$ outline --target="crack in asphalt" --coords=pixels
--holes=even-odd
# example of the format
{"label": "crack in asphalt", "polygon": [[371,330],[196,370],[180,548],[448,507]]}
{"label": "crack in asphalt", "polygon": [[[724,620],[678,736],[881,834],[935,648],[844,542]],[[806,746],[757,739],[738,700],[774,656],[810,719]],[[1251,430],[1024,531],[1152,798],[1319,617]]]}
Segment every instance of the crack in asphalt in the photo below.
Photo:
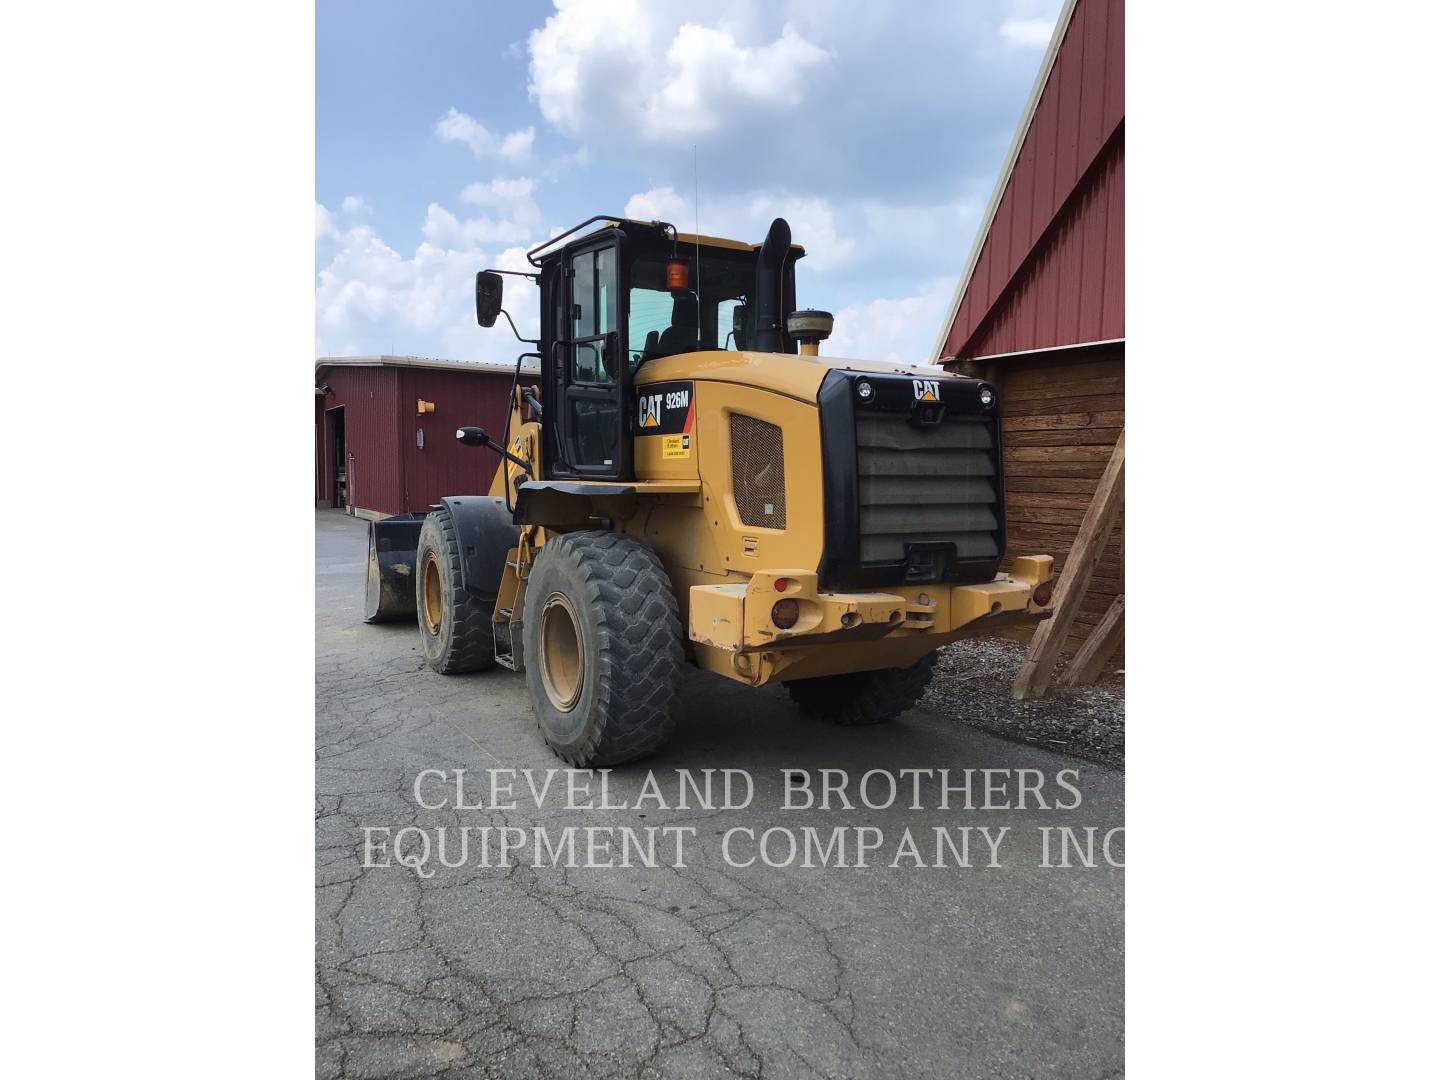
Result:
{"label": "crack in asphalt", "polygon": [[[351,518],[317,515],[318,558],[328,568],[352,564],[356,574],[324,573],[317,579],[316,842],[316,1075],[323,1078],[594,1077],[598,1078],[743,1077],[1097,1076],[1122,1068],[1122,881],[1118,874],[1059,875],[865,870],[808,872],[727,866],[713,848],[691,841],[684,868],[574,869],[563,866],[440,867],[426,879],[401,866],[364,867],[364,827],[513,826],[632,823],[625,815],[524,806],[513,810],[425,809],[414,802],[412,784],[421,769],[561,768],[540,743],[521,682],[504,672],[444,678],[421,667],[411,626],[364,626],[358,612],[365,535]],[[818,730],[790,712],[782,697],[698,676],[686,688],[680,745],[655,769],[723,764],[777,776],[782,766],[909,764],[1022,754],[1032,768],[1045,754],[988,740],[924,714],[884,733]],[[764,826],[782,821],[763,782],[754,809],[648,813],[645,823]],[[1095,799],[1118,824],[1122,777],[1101,773]],[[612,787],[638,786],[643,767],[613,776]]]}

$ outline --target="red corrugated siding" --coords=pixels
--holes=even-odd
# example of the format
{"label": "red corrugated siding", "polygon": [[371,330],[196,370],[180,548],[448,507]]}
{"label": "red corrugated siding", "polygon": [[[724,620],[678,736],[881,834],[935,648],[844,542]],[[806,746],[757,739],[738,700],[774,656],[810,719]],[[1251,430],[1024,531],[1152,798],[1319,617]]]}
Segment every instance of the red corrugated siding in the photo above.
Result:
{"label": "red corrugated siding", "polygon": [[[350,504],[355,507],[390,514],[424,510],[443,496],[487,492],[499,458],[490,450],[463,446],[453,438],[457,426],[476,424],[498,435],[503,426],[511,376],[503,373],[405,368],[405,367],[324,367],[317,372],[317,384],[328,383],[332,392],[317,403],[317,499],[330,498],[333,467],[325,434],[325,412],[344,406],[347,450],[354,455],[350,471]],[[418,416],[416,403],[421,399],[436,403],[436,413]],[[424,429],[424,448],[417,446],[417,431]]]}
{"label": "red corrugated siding", "polygon": [[966,357],[1123,337],[1123,171],[1124,65],[1123,0],[1078,0],[941,353]]}
{"label": "red corrugated siding", "polygon": [[318,505],[329,502],[333,495],[331,488],[331,475],[324,438],[325,408],[325,398],[316,394],[315,401],[315,440],[316,486],[315,494]]}
{"label": "red corrugated siding", "polygon": [[[512,376],[499,374],[462,374],[426,369],[401,369],[402,406],[400,420],[400,443],[404,469],[404,486],[406,509],[422,510],[444,496],[487,492],[499,462],[497,455],[488,449],[461,446],[454,438],[455,429],[464,425],[480,425],[498,439],[503,428]],[[435,402],[436,412],[418,417],[415,405],[419,399]],[[424,430],[424,448],[417,446],[417,434]]]}
{"label": "red corrugated siding", "polygon": [[967,340],[961,356],[984,356],[1124,337],[1124,220],[1123,203],[1124,163],[1123,146],[1106,153],[1095,176],[1081,185],[1072,206],[1068,206],[1030,260],[975,333]]}
{"label": "red corrugated siding", "polygon": [[[353,457],[347,470],[350,502],[353,506],[393,513],[403,512],[399,505],[401,474],[398,447],[398,431],[395,423],[397,394],[396,369],[385,367],[326,367],[317,371],[316,382],[329,384],[331,391],[324,399],[326,412],[343,406],[346,448]],[[327,481],[333,470],[327,445],[322,475]]]}

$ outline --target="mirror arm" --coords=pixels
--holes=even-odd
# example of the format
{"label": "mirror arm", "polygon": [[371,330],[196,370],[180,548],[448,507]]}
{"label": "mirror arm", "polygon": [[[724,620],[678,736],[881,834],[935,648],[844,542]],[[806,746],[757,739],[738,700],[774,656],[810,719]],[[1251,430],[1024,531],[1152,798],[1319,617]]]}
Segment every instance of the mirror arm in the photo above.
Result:
{"label": "mirror arm", "polygon": [[532,475],[532,466],[528,461],[515,455],[493,441],[482,428],[471,426],[458,428],[455,437],[465,445],[482,446],[495,452],[505,459],[516,465],[528,476]]}
{"label": "mirror arm", "polygon": [[503,307],[500,311],[506,318],[511,328],[514,335],[520,342],[538,346],[541,342],[537,339],[527,339],[522,337],[519,333],[512,319]]}

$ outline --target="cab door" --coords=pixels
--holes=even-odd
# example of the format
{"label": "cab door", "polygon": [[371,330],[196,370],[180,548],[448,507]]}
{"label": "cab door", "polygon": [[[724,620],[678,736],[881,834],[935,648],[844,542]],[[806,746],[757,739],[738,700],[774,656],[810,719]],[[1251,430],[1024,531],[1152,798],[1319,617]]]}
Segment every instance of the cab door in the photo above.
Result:
{"label": "cab door", "polygon": [[620,238],[613,229],[608,235],[566,251],[556,293],[561,302],[550,352],[553,385],[562,406],[556,410],[556,449],[559,458],[548,474],[587,479],[625,479],[631,476],[631,447],[627,424],[630,377],[623,330],[625,316],[620,273]]}

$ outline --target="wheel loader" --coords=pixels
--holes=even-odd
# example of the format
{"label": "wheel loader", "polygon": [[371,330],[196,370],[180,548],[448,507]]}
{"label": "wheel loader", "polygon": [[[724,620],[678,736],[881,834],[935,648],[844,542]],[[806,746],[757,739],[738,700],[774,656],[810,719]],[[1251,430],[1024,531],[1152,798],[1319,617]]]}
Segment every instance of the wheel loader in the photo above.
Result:
{"label": "wheel loader", "polygon": [[[503,314],[503,273],[525,277],[539,287],[540,335],[518,359],[503,432],[461,426],[457,439],[501,456],[488,493],[445,497],[425,515],[411,514],[371,523],[366,621],[416,617],[424,660],[441,675],[502,667],[523,672],[544,740],[574,767],[611,766],[642,758],[663,744],[677,723],[677,686],[685,664],[755,687],[782,682],[799,709],[836,724],[874,724],[890,720],[917,703],[931,677],[937,648],[962,637],[1048,617],[1053,565],[1050,556],[1025,556],[998,572],[1006,544],[997,393],[985,381],[950,376],[931,366],[823,358],[818,351],[834,322],[828,312],[796,309],[795,265],[806,254],[778,218],[761,244],[680,233],[671,223],[601,215],[558,235],[528,253],[533,272],[483,270],[476,277],[477,320],[488,328]],[[538,361],[538,386],[530,384],[525,360]]]}

